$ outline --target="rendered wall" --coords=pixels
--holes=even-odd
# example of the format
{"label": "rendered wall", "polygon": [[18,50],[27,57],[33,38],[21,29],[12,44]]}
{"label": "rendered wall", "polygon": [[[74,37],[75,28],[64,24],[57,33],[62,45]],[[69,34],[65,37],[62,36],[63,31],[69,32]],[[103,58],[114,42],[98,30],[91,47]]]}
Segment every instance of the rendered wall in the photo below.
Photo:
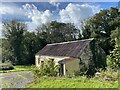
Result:
{"label": "rendered wall", "polygon": [[66,58],[70,58],[68,57],[59,57],[47,56],[40,56],[36,55],[35,58],[36,59],[35,62],[36,66],[40,66],[42,64],[37,62],[40,62],[45,60],[54,59],[55,65],[57,65],[59,61],[65,59]]}
{"label": "rendered wall", "polygon": [[[64,68],[64,75],[70,75],[74,74],[75,71],[79,71],[79,61],[81,60],[77,59],[72,59],[74,60],[70,60],[64,63],[63,70]],[[40,66],[42,64],[40,62],[45,60],[54,59],[55,65],[56,65],[60,64],[58,62],[64,59],[69,58],[70,57],[59,57],[45,56],[40,56],[36,55],[35,58],[36,58],[35,62],[36,66]],[[39,62],[39,63],[38,64],[38,62]]]}
{"label": "rendered wall", "polygon": [[73,59],[75,60],[70,60],[66,62],[65,63],[65,75],[72,75],[76,72],[74,71],[79,71],[80,69],[79,68],[79,64],[80,60],[78,59]]}

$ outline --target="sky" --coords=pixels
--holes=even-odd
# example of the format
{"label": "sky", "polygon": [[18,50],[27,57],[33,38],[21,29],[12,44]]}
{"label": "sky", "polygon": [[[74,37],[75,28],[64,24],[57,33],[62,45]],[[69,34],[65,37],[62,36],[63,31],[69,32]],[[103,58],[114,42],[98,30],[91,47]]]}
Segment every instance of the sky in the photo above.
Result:
{"label": "sky", "polygon": [[[110,7],[118,7],[118,2],[54,2],[54,0],[50,0],[50,2],[3,2],[1,6],[0,4],[0,14],[2,17],[2,19],[0,21],[4,21],[8,20],[17,19],[24,22],[28,25],[28,30],[30,31],[34,31],[38,25],[41,26],[44,24],[48,23],[52,21],[56,21],[66,23],[73,23],[76,27],[77,28],[81,29],[81,23],[83,20],[87,20],[90,17],[94,15],[100,11],[101,10],[106,9],[110,9]],[[0,30],[2,27],[2,23],[0,23]]]}

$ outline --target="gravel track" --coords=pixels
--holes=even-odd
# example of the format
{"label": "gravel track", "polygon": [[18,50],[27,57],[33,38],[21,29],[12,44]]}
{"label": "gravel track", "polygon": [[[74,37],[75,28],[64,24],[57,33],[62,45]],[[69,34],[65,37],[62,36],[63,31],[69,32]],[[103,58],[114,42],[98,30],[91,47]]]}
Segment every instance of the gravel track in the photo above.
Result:
{"label": "gravel track", "polygon": [[0,79],[1,83],[0,81],[1,85],[0,87],[3,88],[24,88],[30,83],[34,81],[34,79],[31,71],[22,71],[18,72],[14,72],[4,73],[0,73]]}

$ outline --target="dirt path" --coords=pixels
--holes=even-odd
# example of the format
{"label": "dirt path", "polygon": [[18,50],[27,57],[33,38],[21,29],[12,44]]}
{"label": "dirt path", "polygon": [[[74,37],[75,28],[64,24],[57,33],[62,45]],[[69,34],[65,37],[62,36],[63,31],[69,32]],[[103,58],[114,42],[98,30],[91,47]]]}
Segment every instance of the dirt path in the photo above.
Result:
{"label": "dirt path", "polygon": [[34,79],[31,71],[20,71],[22,72],[17,72],[3,73],[0,74],[0,80],[1,86],[0,87],[5,88],[25,88],[25,86],[28,86],[26,85],[34,81]]}

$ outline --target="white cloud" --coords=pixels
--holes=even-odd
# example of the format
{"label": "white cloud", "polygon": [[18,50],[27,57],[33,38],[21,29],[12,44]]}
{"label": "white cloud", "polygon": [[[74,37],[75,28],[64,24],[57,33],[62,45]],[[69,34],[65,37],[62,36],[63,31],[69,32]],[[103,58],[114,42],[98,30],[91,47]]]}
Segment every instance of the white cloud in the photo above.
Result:
{"label": "white cloud", "polygon": [[2,4],[2,6],[0,6],[0,15],[9,15],[7,16],[12,15],[16,16],[14,17],[19,16],[25,18],[26,15],[31,21],[32,19],[32,22],[27,22],[29,21],[25,22],[28,24],[28,29],[29,31],[33,31],[37,26],[37,25],[41,25],[52,21],[54,18],[53,19],[53,14],[48,10],[43,11],[39,11],[36,6],[32,4],[30,5],[31,4],[26,4],[22,6],[22,8],[17,5],[17,4],[12,3],[10,4]]}
{"label": "white cloud", "polygon": [[2,5],[1,7],[0,5],[0,14],[13,14],[14,11],[9,7],[7,6]]}
{"label": "white cloud", "polygon": [[48,2],[52,5],[57,7],[58,9],[60,4],[58,1],[58,0],[51,0]]}
{"label": "white cloud", "polygon": [[43,11],[39,11],[36,6],[32,4],[33,5],[28,4],[24,4],[26,5],[23,5],[23,9],[26,13],[24,14],[33,21],[31,22],[37,25],[40,25],[50,22],[54,19],[53,16],[53,14],[48,10]]}
{"label": "white cloud", "polygon": [[73,4],[72,3],[68,4],[68,6],[64,9],[60,10],[59,14],[60,16],[60,21],[66,23],[74,23],[74,24],[77,28],[81,29],[81,21],[82,21],[88,18],[98,12],[99,12],[100,8],[99,10],[99,6],[97,6],[86,4],[78,5],[80,4]]}
{"label": "white cloud", "polygon": [[0,21],[0,39],[2,36],[2,23]]}
{"label": "white cloud", "polygon": [[2,28],[2,22],[0,22],[0,31]]}
{"label": "white cloud", "polygon": [[19,9],[21,8],[19,7],[15,4],[2,4],[0,7],[0,14],[3,15],[7,14],[8,16],[9,14],[16,15],[24,15],[24,14],[23,10]]}
{"label": "white cloud", "polygon": [[35,30],[37,27],[37,25],[35,23],[31,22],[24,22],[27,24],[28,28],[28,29],[30,32],[35,31]]}
{"label": "white cloud", "polygon": [[[34,30],[37,26],[38,25],[40,25],[48,23],[52,21],[57,17],[58,21],[60,21],[66,23],[74,23],[76,27],[80,29],[81,27],[81,21],[88,18],[89,17],[93,15],[100,10],[99,7],[99,6],[92,5],[86,4],[78,5],[80,4],[75,4],[69,3],[71,4],[68,4],[66,8],[59,11],[59,13],[60,17],[52,14],[54,13],[49,10],[41,11],[37,10],[39,9],[33,4],[26,4],[21,7],[23,8],[21,8],[16,4],[2,4],[2,6],[0,6],[0,14],[4,15],[5,14],[7,15],[12,14],[16,16],[19,15],[24,15],[24,17],[26,16],[31,20],[33,21],[31,22],[26,22],[28,25],[28,30],[30,31]],[[57,1],[59,0],[50,0],[49,3],[58,8],[59,8],[59,4],[61,4]]]}

